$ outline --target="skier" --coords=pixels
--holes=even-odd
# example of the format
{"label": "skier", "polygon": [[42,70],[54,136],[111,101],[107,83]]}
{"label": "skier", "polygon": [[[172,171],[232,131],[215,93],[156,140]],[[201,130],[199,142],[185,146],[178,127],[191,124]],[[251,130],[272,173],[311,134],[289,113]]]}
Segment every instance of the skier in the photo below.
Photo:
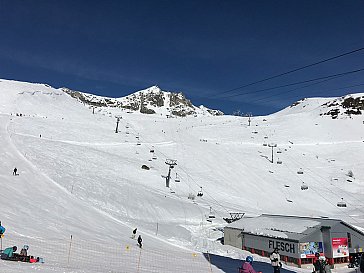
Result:
{"label": "skier", "polygon": [[133,233],[131,238],[134,239],[135,239],[137,230],[137,228],[135,228],[132,233]]}
{"label": "skier", "polygon": [[360,260],[360,272],[363,273],[364,273],[364,253],[362,253]]}
{"label": "skier", "polygon": [[239,268],[239,273],[257,273],[253,268],[252,266],[253,258],[252,256],[247,256],[246,259],[245,263],[244,261],[241,268]]}
{"label": "skier", "polygon": [[142,248],[142,240],[141,235],[139,235],[137,240],[138,242],[139,247]]}
{"label": "skier", "polygon": [[280,255],[278,249],[279,248],[275,248],[271,255],[270,256],[271,264],[273,268],[274,271],[272,272],[276,273],[280,273],[280,269],[282,265],[280,261]]}
{"label": "skier", "polygon": [[16,246],[12,246],[14,247],[9,247],[4,250],[2,254],[1,252],[1,259],[5,260],[9,260],[13,257],[15,253],[13,252],[16,252],[17,248]]}
{"label": "skier", "polygon": [[16,176],[17,174],[17,168],[15,167],[13,171],[13,175]]}

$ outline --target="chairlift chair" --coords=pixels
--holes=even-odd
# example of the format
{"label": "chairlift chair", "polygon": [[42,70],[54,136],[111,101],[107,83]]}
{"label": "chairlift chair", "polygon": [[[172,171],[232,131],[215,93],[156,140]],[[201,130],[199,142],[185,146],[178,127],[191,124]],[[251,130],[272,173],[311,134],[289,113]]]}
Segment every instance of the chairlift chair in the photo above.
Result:
{"label": "chairlift chair", "polygon": [[176,174],[175,182],[177,183],[181,181],[180,180],[177,173]]}
{"label": "chairlift chair", "polygon": [[209,219],[213,219],[216,218],[212,210],[212,207],[210,207],[210,212],[208,216]]}
{"label": "chairlift chair", "polygon": [[338,202],[337,205],[339,207],[347,207],[346,201],[345,203],[342,197],[341,199],[342,200]]}
{"label": "chairlift chair", "polygon": [[297,172],[297,174],[303,174],[303,171],[301,167]]}
{"label": "chairlift chair", "polygon": [[277,162],[277,164],[282,164],[282,161],[278,159]]}
{"label": "chairlift chair", "polygon": [[308,190],[309,187],[303,182],[301,186],[301,190]]}
{"label": "chairlift chair", "polygon": [[139,142],[137,142],[137,146],[140,146],[142,144]]}
{"label": "chairlift chair", "polygon": [[202,187],[200,187],[200,190],[197,194],[198,197],[202,197],[203,195]]}
{"label": "chairlift chair", "polygon": [[153,154],[152,159],[154,160],[158,159],[157,158],[153,152]]}

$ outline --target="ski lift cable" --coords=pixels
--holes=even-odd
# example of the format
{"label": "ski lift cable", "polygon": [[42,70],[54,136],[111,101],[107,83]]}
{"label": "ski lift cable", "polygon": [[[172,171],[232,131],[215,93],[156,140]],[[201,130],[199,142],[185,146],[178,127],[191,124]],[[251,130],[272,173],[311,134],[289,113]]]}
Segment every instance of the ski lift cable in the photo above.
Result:
{"label": "ski lift cable", "polygon": [[[314,172],[308,167],[306,167],[304,168],[310,172],[306,174],[312,177],[310,178],[312,178],[317,181],[318,180],[314,177],[317,177],[323,181],[326,182],[327,180],[326,178],[321,176],[321,175]],[[346,193],[351,199],[354,199],[359,202],[362,201],[356,198],[356,197],[351,195],[350,193]],[[340,198],[342,198],[343,197],[339,195],[334,192],[328,188],[325,188],[329,191],[334,195]],[[338,188],[342,190],[342,189],[336,186],[334,187]],[[288,157],[290,157],[292,161],[292,159],[289,155]]]}
{"label": "ski lift cable", "polygon": [[[323,196],[319,190],[315,190],[315,187],[311,186],[310,188],[325,200],[332,205],[337,208],[341,211],[340,207],[339,209],[336,203],[332,203],[331,200],[327,199],[324,195]],[[351,216],[349,215],[346,215],[354,221],[358,223],[360,222]],[[328,188],[327,189],[327,190],[336,196],[338,196],[338,195]],[[307,175],[310,175],[313,179],[313,180],[318,182],[319,183],[315,177],[309,174]],[[313,173],[310,169],[306,167],[305,169],[309,170],[312,174]],[[327,180],[321,177],[319,178],[324,179],[325,183]],[[294,161],[291,157],[287,155],[293,161]],[[303,181],[300,177],[299,179],[303,182]],[[340,201],[342,197],[340,195]],[[364,211],[359,210],[362,212],[364,212]],[[287,164],[286,167],[288,168]]]}

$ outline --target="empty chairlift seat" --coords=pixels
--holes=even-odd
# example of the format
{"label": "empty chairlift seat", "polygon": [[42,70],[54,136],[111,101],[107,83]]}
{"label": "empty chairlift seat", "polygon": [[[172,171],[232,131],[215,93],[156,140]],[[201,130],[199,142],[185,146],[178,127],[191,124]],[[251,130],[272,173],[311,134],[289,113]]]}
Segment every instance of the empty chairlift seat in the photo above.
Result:
{"label": "empty chairlift seat", "polygon": [[342,197],[341,199],[342,200],[338,202],[337,205],[339,207],[347,207],[346,201],[345,203]]}
{"label": "empty chairlift seat", "polygon": [[297,174],[303,174],[303,171],[301,167],[297,172]]}
{"label": "empty chairlift seat", "polygon": [[197,194],[198,197],[202,197],[203,195],[202,187],[200,187],[200,190]]}
{"label": "empty chairlift seat", "polygon": [[303,182],[301,186],[301,190],[308,190],[308,185],[307,185]]}

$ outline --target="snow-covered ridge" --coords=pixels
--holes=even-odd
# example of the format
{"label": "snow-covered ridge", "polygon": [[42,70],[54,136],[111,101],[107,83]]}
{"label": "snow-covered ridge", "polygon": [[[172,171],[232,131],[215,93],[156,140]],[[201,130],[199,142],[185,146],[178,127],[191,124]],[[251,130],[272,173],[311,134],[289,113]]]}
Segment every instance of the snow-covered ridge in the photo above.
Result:
{"label": "snow-covered ridge", "polygon": [[158,86],[153,86],[144,90],[138,91],[125,97],[117,98],[113,98],[103,97],[91,94],[71,90],[67,88],[62,88],[62,90],[71,96],[86,104],[98,107],[111,107],[125,109],[131,112],[133,111],[137,111],[144,114],[157,114],[170,117],[177,116],[177,117],[192,116],[216,116],[223,115],[223,112],[207,108],[203,106],[197,107],[192,104],[191,101],[186,98],[182,92],[169,92],[161,90]]}
{"label": "snow-covered ridge", "polygon": [[341,97],[335,98],[305,98],[294,103],[290,106],[279,112],[282,114],[295,114],[303,112],[312,112],[316,113],[320,116],[329,116],[333,119],[346,118],[354,116],[363,115],[364,109],[364,93],[358,93],[356,94],[349,94]]}

